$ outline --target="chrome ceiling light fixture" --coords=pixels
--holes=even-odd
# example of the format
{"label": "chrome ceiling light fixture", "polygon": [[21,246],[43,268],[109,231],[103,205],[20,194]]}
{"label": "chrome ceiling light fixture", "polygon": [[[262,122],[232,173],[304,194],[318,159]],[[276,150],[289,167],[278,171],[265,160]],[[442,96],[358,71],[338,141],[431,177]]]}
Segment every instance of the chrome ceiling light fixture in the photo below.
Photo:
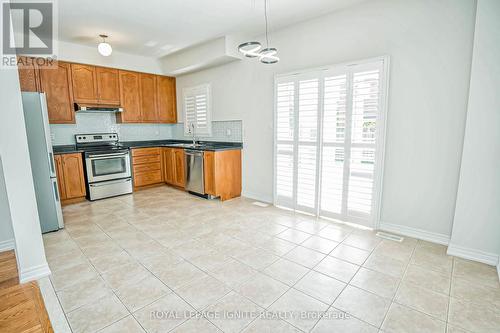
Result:
{"label": "chrome ceiling light fixture", "polygon": [[238,49],[245,57],[254,58],[258,57],[261,62],[265,64],[272,64],[276,63],[280,60],[277,54],[277,49],[273,47],[269,47],[268,26],[267,1],[268,0],[264,0],[264,9],[265,27],[265,31],[266,47],[262,49],[261,43],[254,41],[246,42],[239,45]]}
{"label": "chrome ceiling light fixture", "polygon": [[106,38],[108,38],[108,35],[102,34],[100,34],[99,37],[100,37],[104,40],[102,42],[98,44],[98,52],[103,56],[107,56],[111,55],[112,51],[112,48],[110,44],[106,42]]}

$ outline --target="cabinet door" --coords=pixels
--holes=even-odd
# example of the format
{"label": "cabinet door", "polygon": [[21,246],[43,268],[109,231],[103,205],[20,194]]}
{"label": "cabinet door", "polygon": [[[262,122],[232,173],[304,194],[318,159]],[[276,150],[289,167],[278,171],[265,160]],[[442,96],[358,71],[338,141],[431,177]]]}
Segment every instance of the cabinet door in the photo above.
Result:
{"label": "cabinet door", "polygon": [[56,166],[56,171],[58,186],[60,197],[61,200],[65,200],[67,198],[66,194],[65,185],[64,174],[61,155],[54,155],[54,158]]}
{"label": "cabinet door", "polygon": [[116,105],[120,105],[120,95],[119,74],[117,69],[107,68],[101,67],[97,67],[96,70],[97,85],[98,97],[98,102],[102,104]]}
{"label": "cabinet door", "polygon": [[58,61],[56,65],[50,68],[41,68],[39,72],[40,75],[41,91],[46,93],[49,119],[49,123],[75,123],[75,114],[73,106],[73,101],[71,71],[70,64],[64,62]]}
{"label": "cabinet door", "polygon": [[72,83],[73,91],[74,101],[78,103],[86,103],[93,104],[97,103],[97,88],[96,71],[94,66],[78,64],[71,64]]}
{"label": "cabinet door", "polygon": [[34,62],[33,58],[28,57],[24,56],[18,56],[18,67],[20,86],[20,91],[36,92],[40,90],[39,83],[38,70]]}
{"label": "cabinet door", "polygon": [[63,169],[66,198],[69,199],[82,197],[86,195],[86,191],[85,184],[83,168],[82,157],[80,153],[76,153],[74,154],[67,154],[61,155],[62,159],[62,165]]}
{"label": "cabinet door", "polygon": [[204,183],[205,193],[216,196],[215,181],[215,156],[213,151],[205,151],[204,154]]}
{"label": "cabinet door", "polygon": [[142,121],[141,113],[140,92],[140,74],[133,72],[123,71],[119,70],[120,99],[122,107],[124,108],[124,111],[118,115],[118,120],[122,122],[139,123]]}
{"label": "cabinet door", "polygon": [[184,176],[185,172],[184,167],[185,163],[184,150],[182,149],[173,149],[174,155],[174,166],[175,172],[174,177],[175,177],[174,181],[175,185],[179,186],[180,187],[185,187],[185,181]]}
{"label": "cabinet door", "polygon": [[174,184],[174,172],[175,174],[174,163],[173,150],[170,148],[163,148],[163,159],[164,177],[164,181],[169,184]]}
{"label": "cabinet door", "polygon": [[176,98],[176,79],[172,77],[161,76],[157,76],[157,102],[159,122],[164,123],[177,123]]}
{"label": "cabinet door", "polygon": [[141,103],[142,121],[145,122],[154,123],[158,122],[158,116],[156,104],[156,75],[148,74],[140,74],[140,89]]}

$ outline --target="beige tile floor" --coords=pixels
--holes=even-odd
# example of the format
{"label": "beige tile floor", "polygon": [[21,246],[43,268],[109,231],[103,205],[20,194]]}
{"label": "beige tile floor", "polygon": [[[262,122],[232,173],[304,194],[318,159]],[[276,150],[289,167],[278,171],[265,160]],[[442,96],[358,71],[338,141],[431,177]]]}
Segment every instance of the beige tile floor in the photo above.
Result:
{"label": "beige tile floor", "polygon": [[64,207],[65,230],[44,235],[47,259],[53,273],[50,279],[73,332],[245,332],[500,332],[500,286],[495,268],[486,265],[447,256],[445,246],[407,238],[401,243],[378,238],[375,233],[270,207],[263,208],[252,205],[252,201],[242,198],[224,202],[203,200],[167,187],[158,187],[125,196]]}

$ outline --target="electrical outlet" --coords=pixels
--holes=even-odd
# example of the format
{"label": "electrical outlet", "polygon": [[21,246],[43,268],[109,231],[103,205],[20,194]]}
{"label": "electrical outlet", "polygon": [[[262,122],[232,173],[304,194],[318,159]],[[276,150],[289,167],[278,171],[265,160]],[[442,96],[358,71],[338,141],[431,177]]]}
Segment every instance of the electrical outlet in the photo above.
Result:
{"label": "electrical outlet", "polygon": [[231,132],[232,134],[231,129],[227,128],[229,129],[226,129],[226,136],[229,136],[227,137],[231,136]]}
{"label": "electrical outlet", "polygon": [[55,137],[56,139],[55,134],[56,133],[52,133],[50,134],[52,143],[56,142],[55,141]]}

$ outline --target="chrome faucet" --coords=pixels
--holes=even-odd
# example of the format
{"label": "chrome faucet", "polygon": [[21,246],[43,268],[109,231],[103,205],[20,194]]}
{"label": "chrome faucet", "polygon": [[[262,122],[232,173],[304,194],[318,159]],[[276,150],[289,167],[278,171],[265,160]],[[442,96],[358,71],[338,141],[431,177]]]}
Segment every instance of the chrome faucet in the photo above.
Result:
{"label": "chrome faucet", "polygon": [[192,136],[193,146],[197,145],[196,144],[195,130],[195,126],[194,123],[191,123],[190,128],[191,126],[191,132]]}

